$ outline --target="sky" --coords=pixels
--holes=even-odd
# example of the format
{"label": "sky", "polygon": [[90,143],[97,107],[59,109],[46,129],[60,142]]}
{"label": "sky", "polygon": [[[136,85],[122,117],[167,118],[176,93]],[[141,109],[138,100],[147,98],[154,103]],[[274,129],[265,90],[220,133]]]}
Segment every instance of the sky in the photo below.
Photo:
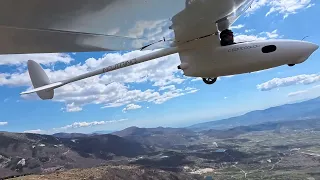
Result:
{"label": "sky", "polygon": [[[200,78],[192,78],[186,77],[176,68],[180,61],[177,54],[172,55],[110,73],[80,81],[57,89],[53,100],[45,101],[39,100],[36,95],[20,96],[20,92],[32,88],[26,66],[28,58],[40,63],[52,81],[57,81],[87,72],[100,67],[109,65],[148,53],[153,50],[146,51],[112,52],[60,53],[13,55],[0,55],[0,131],[26,132],[50,134],[60,132],[74,132],[89,133],[97,131],[117,131],[131,126],[146,127],[183,127],[198,123],[226,118],[239,115],[253,110],[264,109],[271,107],[318,97],[320,96],[320,80],[319,67],[320,51],[316,51],[305,63],[292,67],[284,66],[257,72],[232,76],[220,77],[214,85],[205,85]],[[317,20],[320,10],[320,4],[315,0],[256,0],[249,10],[240,17],[232,27],[238,42],[262,39],[302,39],[307,36],[306,40],[320,45],[320,38]]]}

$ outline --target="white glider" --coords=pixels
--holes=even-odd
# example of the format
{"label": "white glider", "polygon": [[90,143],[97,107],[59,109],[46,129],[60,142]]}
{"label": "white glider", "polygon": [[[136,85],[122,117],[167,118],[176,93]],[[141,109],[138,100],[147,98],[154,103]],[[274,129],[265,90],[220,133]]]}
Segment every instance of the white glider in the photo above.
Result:
{"label": "white glider", "polygon": [[161,49],[152,53],[93,71],[79,76],[57,82],[51,82],[39,64],[32,60],[28,60],[28,70],[34,89],[20,94],[37,93],[41,99],[52,99],[54,95],[54,89],[73,82],[165,56],[178,53],[181,63],[177,68],[181,69],[185,76],[196,77],[201,77],[206,84],[214,84],[218,77],[253,72],[285,65],[291,66],[304,62],[318,49],[318,45],[305,41],[280,39],[276,40],[264,40],[240,43],[224,46],[220,45],[219,33],[229,28],[252,4],[253,0],[152,0],[148,1],[142,0],[97,0],[93,1],[83,0],[30,0],[26,1],[14,0],[0,0],[0,54],[48,53],[55,52],[117,51],[124,50],[130,50]]}

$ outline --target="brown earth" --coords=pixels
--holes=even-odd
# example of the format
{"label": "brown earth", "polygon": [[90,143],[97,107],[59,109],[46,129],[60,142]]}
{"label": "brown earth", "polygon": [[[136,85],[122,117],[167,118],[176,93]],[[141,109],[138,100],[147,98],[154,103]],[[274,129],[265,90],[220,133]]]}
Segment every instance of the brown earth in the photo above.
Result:
{"label": "brown earth", "polygon": [[105,166],[101,167],[86,169],[75,169],[62,172],[56,172],[51,174],[43,175],[33,175],[15,178],[11,180],[110,180],[137,180],[139,179],[148,180],[200,180],[205,179],[201,176],[193,175],[181,173],[176,173],[159,170],[142,168],[137,166]]}

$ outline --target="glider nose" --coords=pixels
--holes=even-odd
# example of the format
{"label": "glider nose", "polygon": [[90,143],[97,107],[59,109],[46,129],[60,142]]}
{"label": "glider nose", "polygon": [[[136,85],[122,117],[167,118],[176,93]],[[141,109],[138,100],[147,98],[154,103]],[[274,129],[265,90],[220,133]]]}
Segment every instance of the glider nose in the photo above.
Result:
{"label": "glider nose", "polygon": [[299,49],[301,49],[301,52],[297,51],[298,54],[299,52],[301,59],[300,57],[299,63],[306,61],[319,47],[318,45],[313,43],[307,42],[302,42],[301,44],[300,42]]}
{"label": "glider nose", "polygon": [[313,43],[307,42],[303,42],[303,48],[306,53],[307,55],[308,53],[308,57],[309,56],[316,51],[319,47],[318,45]]}
{"label": "glider nose", "polygon": [[319,47],[317,44],[309,43],[308,47],[309,45],[308,50],[309,48],[312,53],[316,51]]}
{"label": "glider nose", "polygon": [[319,45],[313,44],[314,51],[316,51],[319,47]]}

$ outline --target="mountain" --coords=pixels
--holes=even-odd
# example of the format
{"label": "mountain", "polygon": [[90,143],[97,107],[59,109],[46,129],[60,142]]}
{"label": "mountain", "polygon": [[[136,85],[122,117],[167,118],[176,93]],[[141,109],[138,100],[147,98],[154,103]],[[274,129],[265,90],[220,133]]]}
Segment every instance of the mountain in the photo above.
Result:
{"label": "mountain", "polygon": [[82,168],[86,168],[104,164],[109,160],[119,157],[127,157],[129,158],[147,154],[152,150],[148,147],[133,141],[113,135],[99,135],[75,138],[60,138],[48,135],[21,133],[16,133],[0,132],[0,178],[5,176],[29,173],[39,173],[55,171],[61,169]]}
{"label": "mountain", "polygon": [[108,134],[112,133],[112,131],[96,131],[90,134],[76,133],[56,133],[52,135],[52,136],[60,138],[75,138],[88,137],[97,135],[101,135]]}
{"label": "mountain", "polygon": [[228,129],[239,126],[247,126],[266,122],[275,121],[289,121],[294,120],[311,119],[320,117],[320,97],[314,99],[298,103],[284,105],[270,108],[263,110],[259,110],[250,112],[243,115],[226,119],[197,124],[188,127],[188,129],[197,130],[197,131],[213,129]]}
{"label": "mountain", "polygon": [[102,134],[110,134],[114,131],[96,131],[91,134],[97,135]]}
{"label": "mountain", "polygon": [[118,136],[150,146],[154,146],[162,148],[171,148],[175,146],[188,143],[191,141],[196,141],[198,138],[197,133],[191,130],[183,128],[166,128],[162,127],[154,128],[146,128],[130,127],[121,131],[115,132],[113,134]]}
{"label": "mountain", "polygon": [[248,126],[240,126],[233,128],[225,130],[217,130],[213,129],[209,130],[201,131],[201,134],[221,139],[234,138],[242,134],[246,134],[251,132],[272,131],[275,133],[281,134],[284,131],[292,130],[290,131],[299,130],[306,130],[310,131],[312,130],[316,131],[320,131],[320,119],[312,119],[308,120],[300,120],[290,121],[270,122]]}
{"label": "mountain", "polygon": [[87,134],[77,133],[56,133],[51,136],[53,136],[59,138],[75,138],[86,137],[91,136]]}
{"label": "mountain", "polygon": [[244,174],[239,168],[245,169],[245,171],[252,172],[247,174],[247,179],[255,179],[263,177],[267,179],[303,179],[307,177],[320,178],[320,157],[319,153],[320,139],[320,118],[314,119],[270,122],[246,126],[241,126],[223,130],[212,129],[198,132],[194,132],[189,129],[177,128],[145,128],[131,127],[111,134],[99,135],[93,135],[75,138],[61,138],[48,135],[0,132],[0,178],[10,178],[16,175],[22,175],[19,179],[120,179],[201,179],[212,174],[215,179],[243,179]]}

